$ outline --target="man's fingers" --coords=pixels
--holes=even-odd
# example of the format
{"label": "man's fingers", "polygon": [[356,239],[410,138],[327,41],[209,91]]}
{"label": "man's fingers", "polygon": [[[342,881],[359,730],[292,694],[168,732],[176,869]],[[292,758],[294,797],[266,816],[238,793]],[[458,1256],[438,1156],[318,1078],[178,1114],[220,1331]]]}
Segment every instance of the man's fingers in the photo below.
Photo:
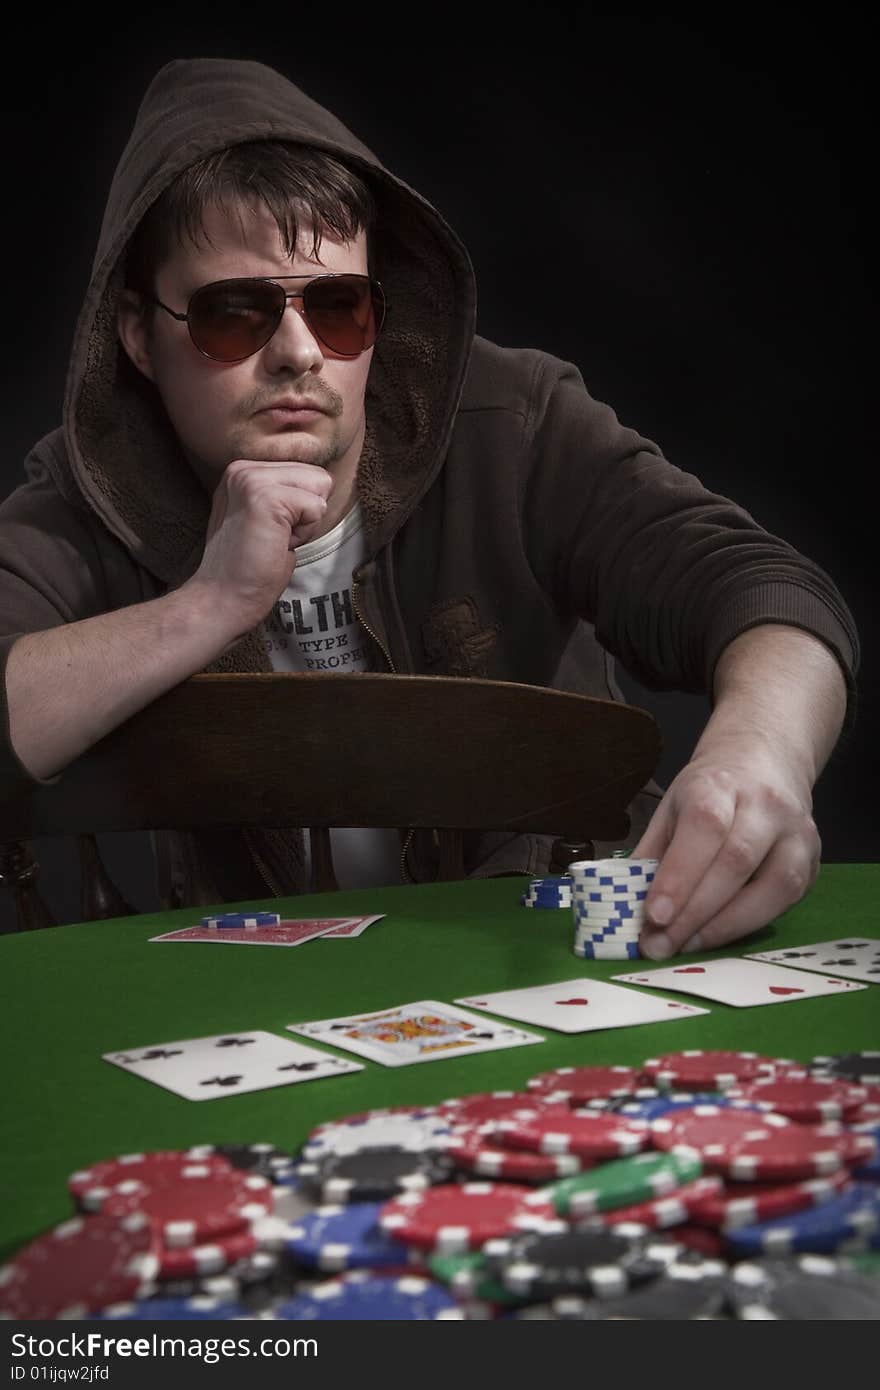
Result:
{"label": "man's fingers", "polygon": [[[805,896],[815,882],[819,869],[820,843],[817,835],[815,844],[798,832],[777,840],[754,876],[710,919],[683,930],[677,925],[663,934],[669,940],[671,950],[656,958],[693,951],[714,949],[751,933],[768,924]],[[653,938],[649,935],[644,942],[650,952]]]}
{"label": "man's fingers", "polygon": [[677,793],[678,808],[673,835],[658,867],[646,901],[646,914],[649,923],[665,927],[676,920],[715,860],[734,823],[736,815],[736,788],[729,774],[721,770],[711,777],[699,775],[692,778]]}
{"label": "man's fingers", "polygon": [[676,915],[664,928],[669,945],[668,954],[675,954],[706,923],[715,920],[760,869],[770,852],[778,833],[778,827],[753,803],[738,803],[732,827],[713,860],[689,897],[684,900]]}

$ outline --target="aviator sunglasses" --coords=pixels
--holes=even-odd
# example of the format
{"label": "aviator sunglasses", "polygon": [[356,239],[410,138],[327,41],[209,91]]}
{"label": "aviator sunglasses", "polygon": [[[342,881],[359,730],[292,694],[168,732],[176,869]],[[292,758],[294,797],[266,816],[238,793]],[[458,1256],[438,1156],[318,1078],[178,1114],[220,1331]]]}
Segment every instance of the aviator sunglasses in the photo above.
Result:
{"label": "aviator sunglasses", "polygon": [[[256,353],[270,340],[280,324],[289,299],[302,299],[302,314],[310,330],[321,343],[339,356],[356,357],[374,345],[381,331],[386,311],[385,294],[379,282],[365,275],[341,273],[309,277],[303,275],[227,279],[202,286],[190,296],[186,314],[176,312],[146,291],[144,297],[162,308],[174,318],[187,323],[189,334],[196,348],[207,357],[224,362],[240,361]],[[279,281],[309,279],[300,292],[287,292]]]}

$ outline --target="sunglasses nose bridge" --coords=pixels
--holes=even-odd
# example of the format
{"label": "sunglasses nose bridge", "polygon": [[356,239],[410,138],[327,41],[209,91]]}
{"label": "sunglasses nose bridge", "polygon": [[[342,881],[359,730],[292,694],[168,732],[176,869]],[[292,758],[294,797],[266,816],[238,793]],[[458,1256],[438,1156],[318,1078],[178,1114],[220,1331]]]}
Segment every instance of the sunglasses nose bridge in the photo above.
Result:
{"label": "sunglasses nose bridge", "polygon": [[267,342],[276,336],[283,324],[287,310],[292,309],[302,321],[313,342],[323,354],[323,350],[320,341],[308,320],[305,308],[304,291],[283,291],[283,303],[279,298],[279,306],[276,312],[276,321],[271,334]]}

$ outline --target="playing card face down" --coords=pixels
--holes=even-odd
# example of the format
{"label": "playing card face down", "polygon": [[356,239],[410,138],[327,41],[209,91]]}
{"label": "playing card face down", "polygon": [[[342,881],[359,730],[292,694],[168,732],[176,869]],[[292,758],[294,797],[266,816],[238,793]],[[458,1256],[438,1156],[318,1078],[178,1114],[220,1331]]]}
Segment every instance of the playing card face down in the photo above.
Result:
{"label": "playing card face down", "polygon": [[332,931],[337,932],[364,922],[363,918],[336,918],[286,920],[276,924],[251,928],[214,928],[198,925],[180,929],[148,939],[153,942],[199,942],[217,944],[236,944],[258,946],[294,946],[302,944]]}
{"label": "playing card face down", "polygon": [[865,985],[745,958],[724,958],[700,964],[683,964],[651,970],[626,973],[613,977],[621,982],[695,994],[737,1007],[750,1007],[791,1002],[801,999],[865,989]]}
{"label": "playing card face down", "polygon": [[666,1000],[584,977],[580,977],[553,984],[458,998],[455,1003],[567,1033],[576,1033],[656,1022],[705,1014],[709,1010],[677,1001]]}
{"label": "playing card face down", "polygon": [[350,939],[359,937],[374,923],[382,919],[386,914],[374,914],[361,917],[353,917],[339,926],[322,933],[321,940],[329,940]]}
{"label": "playing card face down", "polygon": [[850,936],[833,941],[764,952],[747,953],[749,959],[815,972],[859,982],[880,984],[880,940]]}
{"label": "playing card face down", "polygon": [[514,1046],[543,1042],[543,1037],[525,1030],[499,1025],[448,1004],[432,1000],[424,1000],[381,1011],[288,1025],[290,1031],[351,1051],[387,1066],[403,1066]]}
{"label": "playing card face down", "polygon": [[103,1060],[165,1088],[188,1100],[199,1101],[345,1074],[364,1069],[361,1065],[261,1030],[253,1030],[246,1033],[218,1035],[114,1051],[102,1055]]}

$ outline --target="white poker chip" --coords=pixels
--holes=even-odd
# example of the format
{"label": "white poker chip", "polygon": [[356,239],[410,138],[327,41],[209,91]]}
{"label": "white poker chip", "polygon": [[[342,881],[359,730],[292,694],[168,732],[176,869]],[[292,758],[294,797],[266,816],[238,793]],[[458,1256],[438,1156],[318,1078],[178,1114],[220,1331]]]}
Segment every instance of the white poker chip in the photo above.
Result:
{"label": "white poker chip", "polygon": [[351,1155],[374,1149],[397,1148],[411,1153],[442,1152],[454,1131],[453,1121],[446,1114],[375,1112],[323,1125],[312,1131],[303,1148],[302,1157],[310,1163],[332,1154],[340,1156]]}

